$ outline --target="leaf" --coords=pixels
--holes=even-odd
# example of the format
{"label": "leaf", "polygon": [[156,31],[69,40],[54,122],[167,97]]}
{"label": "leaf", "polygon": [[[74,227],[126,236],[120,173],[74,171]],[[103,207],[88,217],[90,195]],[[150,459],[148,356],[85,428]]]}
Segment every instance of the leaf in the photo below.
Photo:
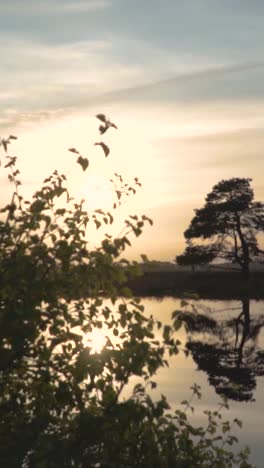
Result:
{"label": "leaf", "polygon": [[54,195],[58,197],[60,197],[66,190],[66,188],[61,187],[57,187],[54,191]]}
{"label": "leaf", "polygon": [[80,154],[79,151],[76,150],[76,148],[69,148],[68,151],[69,151],[76,154]]}
{"label": "leaf", "polygon": [[4,167],[5,168],[11,167],[14,163],[12,160],[8,162]]}
{"label": "leaf", "polygon": [[99,229],[101,225],[101,222],[96,219],[95,218],[94,222],[96,226],[96,229]]}
{"label": "leaf", "polygon": [[242,425],[242,421],[236,418],[234,419],[234,423],[236,423],[241,429]]}
{"label": "leaf", "polygon": [[171,327],[167,325],[165,325],[163,329],[163,336],[164,340],[168,340],[170,336],[171,332]]}
{"label": "leaf", "polygon": [[118,128],[114,123],[110,123],[110,126],[116,129],[118,129]]}
{"label": "leaf", "polygon": [[17,140],[16,139],[18,138],[14,135],[9,135],[9,139]]}
{"label": "leaf", "polygon": [[180,320],[176,320],[174,323],[174,330],[177,331],[181,328],[182,324],[182,321]]}
{"label": "leaf", "polygon": [[102,113],[96,115],[97,120],[98,119],[104,123],[108,122],[107,121],[105,114],[100,114]]}
{"label": "leaf", "polygon": [[87,158],[83,158],[82,156],[79,156],[77,160],[77,163],[80,164],[84,172],[86,170],[89,165],[89,162]]}
{"label": "leaf", "polygon": [[149,261],[149,260],[147,256],[148,255],[142,254],[141,253],[141,258],[144,263],[148,263]]}
{"label": "leaf", "polygon": [[182,313],[182,311],[178,310],[176,310],[172,312],[172,319],[177,319],[175,318],[181,317]]}
{"label": "leaf", "polygon": [[103,142],[97,142],[93,145],[97,145],[101,146],[104,152],[106,158],[109,155],[110,151],[109,147]]}
{"label": "leaf", "polygon": [[33,213],[38,213],[42,211],[45,205],[45,202],[41,200],[37,200],[35,201],[31,204],[30,211]]}
{"label": "leaf", "polygon": [[1,142],[4,148],[5,152],[7,152],[7,146],[9,142],[6,140],[2,139],[2,142]]}
{"label": "leaf", "polygon": [[108,127],[103,125],[101,125],[100,124],[99,129],[101,135],[105,133],[107,131]]}
{"label": "leaf", "polygon": [[189,302],[184,299],[182,299],[180,303],[180,305],[182,308],[188,306],[189,304]]}

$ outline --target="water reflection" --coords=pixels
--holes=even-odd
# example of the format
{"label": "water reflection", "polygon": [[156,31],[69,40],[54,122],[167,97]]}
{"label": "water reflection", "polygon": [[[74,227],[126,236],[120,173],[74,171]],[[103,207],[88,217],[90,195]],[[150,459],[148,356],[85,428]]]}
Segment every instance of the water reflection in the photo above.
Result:
{"label": "water reflection", "polygon": [[[181,307],[181,299],[167,296],[159,300],[155,298],[144,298],[142,302],[146,310],[153,314],[153,316],[164,323],[170,323],[172,311],[181,310],[185,314],[191,311],[194,315],[206,316],[207,323],[202,316],[203,327],[198,318],[194,321],[193,330],[186,333],[184,327],[175,333],[181,341],[184,348],[186,344],[198,342],[202,344],[213,345],[221,350],[227,350],[233,358],[227,367],[231,369],[227,381],[230,385],[235,379],[233,370],[237,368],[240,359],[240,366],[238,373],[245,368],[249,369],[249,375],[255,386],[248,392],[252,395],[247,399],[238,398],[238,392],[234,392],[236,398],[229,401],[230,410],[226,415],[227,419],[240,418],[243,422],[243,428],[235,434],[239,438],[241,447],[246,444],[251,447],[252,453],[251,462],[259,467],[263,467],[263,448],[264,432],[263,428],[264,386],[264,376],[261,370],[263,366],[264,334],[264,301],[251,300],[249,306],[249,327],[244,323],[243,300],[227,300],[197,299],[190,301],[186,306]],[[167,396],[173,410],[179,409],[179,403],[190,396],[190,386],[195,382],[202,387],[202,399],[194,402],[195,412],[192,416],[194,424],[203,426],[207,422],[204,414],[205,410],[215,411],[219,401],[219,396],[216,392],[216,388],[209,380],[209,374],[206,368],[200,368],[197,356],[193,356],[191,350],[187,358],[182,351],[176,356],[169,359],[170,368],[161,368],[154,379],[158,384],[157,388],[151,392],[154,398],[159,398],[162,393]],[[213,347],[203,355],[204,360],[210,360],[210,352]],[[243,390],[245,394],[249,380],[245,376]],[[224,367],[226,359],[217,361],[219,368]],[[213,335],[211,319],[216,325]],[[136,378],[131,385],[138,383]]]}
{"label": "water reflection", "polygon": [[[250,299],[246,297],[241,300],[241,306],[238,311],[235,311],[235,316],[222,318],[217,320],[213,318],[213,311],[207,309],[206,313],[198,307],[192,306],[192,310],[185,310],[182,317],[187,327],[187,339],[186,346],[190,353],[199,370],[205,371],[208,376],[209,383],[214,386],[216,393],[225,395],[230,399],[241,401],[252,401],[256,387],[256,378],[260,376],[264,376],[264,351],[261,347],[261,343],[259,339],[261,330],[264,325],[264,315],[251,316],[250,311]],[[234,308],[231,313],[234,314]]]}
{"label": "water reflection", "polygon": [[91,348],[91,352],[92,354],[96,353],[100,353],[104,347],[107,341],[107,329],[104,327],[100,329],[98,328],[94,328],[92,332],[83,335],[83,342],[84,346],[87,346]]}

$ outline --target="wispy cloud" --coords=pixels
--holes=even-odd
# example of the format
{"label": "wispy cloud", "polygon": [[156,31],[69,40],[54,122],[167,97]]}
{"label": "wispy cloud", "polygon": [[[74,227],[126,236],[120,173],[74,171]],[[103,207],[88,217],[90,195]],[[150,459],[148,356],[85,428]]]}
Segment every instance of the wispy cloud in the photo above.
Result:
{"label": "wispy cloud", "polygon": [[[21,121],[34,112],[38,117],[44,111],[50,111],[52,116],[55,109],[89,106],[95,103],[101,104],[110,100],[118,98],[121,89],[141,89],[141,83],[151,83],[164,74],[170,75],[172,71],[187,69],[194,66],[185,58],[176,60],[173,54],[152,46],[144,41],[133,40],[112,36],[104,39],[76,41],[54,44],[37,41],[33,42],[20,36],[3,33],[0,36],[0,47],[1,65],[4,72],[0,78],[1,89],[0,96],[0,103],[2,107],[1,122],[8,124],[8,114],[14,123],[21,113]],[[138,60],[127,61],[126,53],[137,56]]]}
{"label": "wispy cloud", "polygon": [[13,111],[24,113],[39,112],[64,108],[75,107],[95,96],[111,90],[117,87],[124,87],[130,83],[139,82],[144,75],[144,67],[136,64],[124,64],[113,58],[113,44],[108,40],[78,41],[73,43],[53,45],[27,41],[17,37],[10,37],[6,35],[0,35],[0,46],[1,66],[5,73],[1,74],[0,81],[1,90],[0,95],[0,102],[3,112]]}
{"label": "wispy cloud", "polygon": [[72,14],[76,13],[77,14],[85,12],[93,12],[107,8],[111,6],[112,2],[109,0],[59,0],[55,2],[50,0],[18,0],[20,1],[13,0],[10,2],[0,1],[0,14],[31,15],[45,15]]}
{"label": "wispy cloud", "polygon": [[[199,99],[199,91],[203,98],[216,97],[219,95],[226,96],[224,94],[243,97],[246,91],[243,87],[243,83],[241,83],[241,78],[246,77],[248,73],[255,73],[264,74],[264,61],[253,61],[251,62],[222,64],[217,66],[197,66],[197,69],[182,73],[178,73],[165,79],[146,82],[142,84],[124,89],[114,90],[106,97],[116,99],[134,98],[138,95],[141,100],[148,100],[156,95],[159,100],[163,100],[170,101],[174,99],[179,101]],[[230,89],[230,78],[237,79],[236,88]],[[250,94],[253,82],[252,79],[247,87]],[[256,86],[256,92],[260,91]]]}

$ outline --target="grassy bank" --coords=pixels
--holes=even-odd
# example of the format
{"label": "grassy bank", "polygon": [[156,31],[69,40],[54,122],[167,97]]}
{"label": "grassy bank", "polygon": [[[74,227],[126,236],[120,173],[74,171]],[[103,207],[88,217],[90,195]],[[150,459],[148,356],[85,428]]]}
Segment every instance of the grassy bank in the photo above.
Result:
{"label": "grassy bank", "polygon": [[195,273],[174,271],[148,271],[139,276],[128,281],[128,285],[134,293],[139,296],[155,296],[170,295],[179,296],[195,294],[202,298],[227,299],[234,299],[246,296],[257,299],[264,299],[264,272],[254,272],[248,281],[243,280],[240,272],[229,271],[209,272],[199,272]]}

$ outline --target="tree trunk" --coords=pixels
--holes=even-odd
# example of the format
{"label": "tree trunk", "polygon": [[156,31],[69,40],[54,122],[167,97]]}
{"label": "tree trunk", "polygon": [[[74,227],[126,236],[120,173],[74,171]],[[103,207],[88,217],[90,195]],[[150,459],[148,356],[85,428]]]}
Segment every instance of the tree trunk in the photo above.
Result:
{"label": "tree trunk", "polygon": [[247,280],[249,279],[249,273],[250,275],[249,266],[249,262],[245,263],[244,263],[242,267],[242,274],[244,279]]}
{"label": "tree trunk", "polygon": [[237,232],[238,234],[242,249],[243,254],[243,258],[242,265],[241,264],[243,278],[247,280],[249,279],[249,272],[250,274],[249,265],[250,258],[249,255],[249,250],[248,245],[241,228],[241,222],[238,213],[236,213]]}
{"label": "tree trunk", "polygon": [[250,332],[250,301],[249,297],[246,297],[242,299],[243,322],[243,329],[241,341],[238,350],[238,366],[239,368],[242,363],[243,355],[243,349]]}

